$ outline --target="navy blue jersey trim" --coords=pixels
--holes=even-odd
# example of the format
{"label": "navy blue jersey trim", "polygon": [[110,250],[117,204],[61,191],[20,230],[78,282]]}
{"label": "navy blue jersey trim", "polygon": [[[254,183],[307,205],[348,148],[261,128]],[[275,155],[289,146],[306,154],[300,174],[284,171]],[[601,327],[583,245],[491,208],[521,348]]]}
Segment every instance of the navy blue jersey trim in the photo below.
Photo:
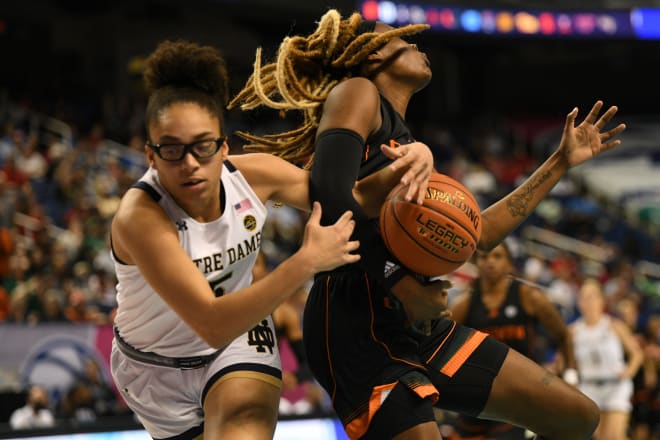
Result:
{"label": "navy blue jersey trim", "polygon": [[236,168],[229,160],[225,160],[224,163],[224,164],[228,169],[230,172],[234,172],[237,170]]}
{"label": "navy blue jersey trim", "polygon": [[129,264],[121,260],[117,255],[114,250],[112,239],[112,235],[110,233],[109,235],[110,245],[110,249],[114,258],[119,264],[124,265],[129,265]]}
{"label": "navy blue jersey trim", "polygon": [[277,379],[281,380],[282,376],[281,370],[271,366],[262,364],[252,363],[237,363],[239,364],[234,364],[220,370],[213,375],[204,386],[201,401],[203,405],[206,396],[211,387],[223,376],[229,373],[237,371],[250,371],[257,372],[272,376]]}
{"label": "navy blue jersey trim", "polygon": [[161,195],[149,184],[143,181],[139,181],[135,183],[130,187],[143,190],[149,194],[156,202],[159,202],[161,198]]}

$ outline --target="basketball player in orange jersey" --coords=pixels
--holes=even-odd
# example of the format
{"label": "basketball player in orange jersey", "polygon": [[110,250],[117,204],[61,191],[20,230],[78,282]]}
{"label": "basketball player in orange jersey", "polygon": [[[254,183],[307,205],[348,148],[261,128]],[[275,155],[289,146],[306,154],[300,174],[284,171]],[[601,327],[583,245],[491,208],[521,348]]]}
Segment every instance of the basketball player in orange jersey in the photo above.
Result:
{"label": "basketball player in orange jersey", "polygon": [[[573,387],[492,337],[439,316],[446,308],[447,281],[430,281],[407,271],[387,251],[378,233],[377,223],[363,214],[350,193],[356,182],[390,164],[389,156],[403,157],[419,149],[404,145],[414,140],[404,120],[409,100],[432,79],[429,58],[400,37],[429,28],[421,23],[396,29],[379,22],[365,21],[356,13],[344,20],[336,10],[328,10],[311,35],[285,37],[273,63],[262,66],[259,49],[253,72],[242,91],[228,104],[246,110],[266,106],[280,111],[301,110],[304,120],[300,127],[287,132],[260,136],[242,133],[255,147],[296,163],[311,160],[311,197],[324,203],[324,222],[332,221],[343,209],[352,209],[356,220],[355,236],[360,239],[360,261],[317,276],[304,311],[303,336],[310,369],[327,391],[350,439],[441,439],[433,412],[433,405],[473,416],[482,416],[522,426],[551,439],[571,440],[588,438],[599,420],[596,405]],[[611,139],[625,128],[624,124],[604,132],[604,127],[618,110],[613,106],[599,117],[603,103],[598,101],[580,124],[576,126],[577,108],[568,114],[560,146],[519,188],[483,212],[483,231],[478,247],[491,249],[525,219],[568,169],[620,143]],[[419,199],[424,187],[409,188],[408,197]],[[385,192],[394,182],[383,182]],[[432,155],[426,167],[432,170]]]}
{"label": "basketball player in orange jersey", "polygon": [[[557,309],[543,293],[536,288],[512,278],[514,267],[511,252],[506,243],[502,242],[489,252],[477,251],[474,259],[478,270],[478,277],[473,282],[471,291],[457,299],[451,308],[452,318],[457,322],[485,332],[489,334],[525,356],[532,358],[536,325],[541,324],[561,353],[565,361],[564,380],[573,385],[577,385],[577,375],[572,341],[566,325]],[[524,429],[509,424],[459,415],[456,425],[458,436],[451,439],[473,439],[524,440]]]}

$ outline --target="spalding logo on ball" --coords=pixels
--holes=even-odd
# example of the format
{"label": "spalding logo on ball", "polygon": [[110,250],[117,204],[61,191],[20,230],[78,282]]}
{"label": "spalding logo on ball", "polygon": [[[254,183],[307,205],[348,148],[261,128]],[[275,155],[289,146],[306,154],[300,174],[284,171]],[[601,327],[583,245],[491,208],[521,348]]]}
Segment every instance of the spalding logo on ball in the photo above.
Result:
{"label": "spalding logo on ball", "polygon": [[380,211],[380,222],[381,234],[388,249],[406,267],[419,274],[429,276],[438,276],[450,273],[465,263],[476,250],[482,230],[481,214],[477,201],[470,191],[458,181],[439,173],[433,173],[429,181],[428,188],[422,205],[404,200],[405,188],[397,187],[388,196]]}

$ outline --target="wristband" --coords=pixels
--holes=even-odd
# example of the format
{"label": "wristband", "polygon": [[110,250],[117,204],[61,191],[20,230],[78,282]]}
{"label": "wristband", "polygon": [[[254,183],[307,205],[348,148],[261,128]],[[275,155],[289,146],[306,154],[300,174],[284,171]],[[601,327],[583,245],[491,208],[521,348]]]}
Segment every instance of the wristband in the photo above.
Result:
{"label": "wristband", "polygon": [[579,381],[579,376],[577,370],[572,368],[568,368],[566,369],[565,369],[562,376],[564,381],[571,385],[575,386],[578,385]]}

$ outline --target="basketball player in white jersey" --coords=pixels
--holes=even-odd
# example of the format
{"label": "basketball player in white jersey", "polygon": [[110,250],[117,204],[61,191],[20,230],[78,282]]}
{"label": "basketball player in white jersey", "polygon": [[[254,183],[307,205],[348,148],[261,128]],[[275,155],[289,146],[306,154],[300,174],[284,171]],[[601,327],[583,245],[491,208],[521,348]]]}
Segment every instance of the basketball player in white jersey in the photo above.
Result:
{"label": "basketball player in white jersey", "polygon": [[272,199],[309,211],[308,173],[270,154],[248,154],[229,157],[222,119],[222,106],[226,102],[227,80],[224,61],[213,48],[182,41],[161,43],[148,60],[144,77],[150,96],[146,112],[148,171],[124,196],[111,225],[112,252],[118,278],[117,293],[118,305],[111,361],[113,377],[124,399],[153,438],[260,439],[272,438],[276,423],[281,381],[280,360],[270,313],[316,273],[358,261],[358,241],[348,241],[355,225],[348,210],[334,225],[320,227],[321,207],[315,202],[300,249],[265,277],[251,285],[251,270],[260,248],[261,230],[266,215],[265,200]]}
{"label": "basketball player in white jersey", "polygon": [[601,284],[593,279],[587,279],[579,290],[577,302],[581,317],[569,326],[573,337],[576,361],[580,377],[579,389],[597,403],[601,413],[600,422],[593,438],[600,440],[619,440],[628,438],[626,434],[631,407],[631,399],[633,391],[633,379],[643,361],[643,352],[630,330],[622,321],[605,313],[605,304]]}

